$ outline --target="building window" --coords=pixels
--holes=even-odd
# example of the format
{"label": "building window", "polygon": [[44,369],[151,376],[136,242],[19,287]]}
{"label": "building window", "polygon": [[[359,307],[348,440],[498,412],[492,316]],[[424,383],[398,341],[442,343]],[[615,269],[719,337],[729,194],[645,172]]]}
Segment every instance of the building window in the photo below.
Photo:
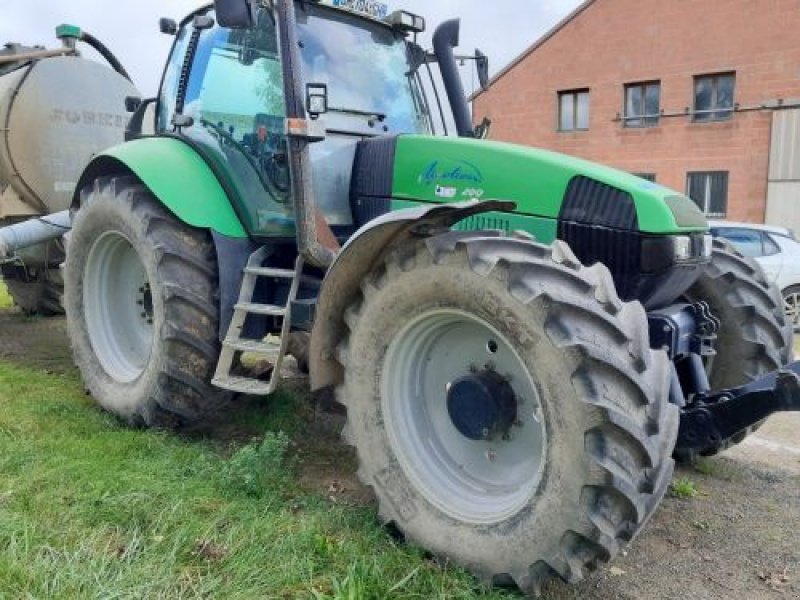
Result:
{"label": "building window", "polygon": [[695,76],[694,99],[694,110],[693,117],[695,121],[703,122],[729,119],[733,113],[734,106],[735,74],[730,72],[723,74]]}
{"label": "building window", "polygon": [[625,86],[625,102],[623,123],[625,127],[650,127],[658,125],[660,116],[660,81],[630,84]]}
{"label": "building window", "polygon": [[703,211],[709,217],[718,218],[725,217],[727,213],[728,179],[729,172],[719,171],[721,172],[692,172],[687,174],[687,194]]}
{"label": "building window", "polygon": [[589,126],[589,90],[575,90],[571,91],[559,92],[559,131],[565,131],[588,130]]}
{"label": "building window", "polygon": [[632,174],[638,177],[654,183],[656,182],[656,174],[654,173],[634,173]]}

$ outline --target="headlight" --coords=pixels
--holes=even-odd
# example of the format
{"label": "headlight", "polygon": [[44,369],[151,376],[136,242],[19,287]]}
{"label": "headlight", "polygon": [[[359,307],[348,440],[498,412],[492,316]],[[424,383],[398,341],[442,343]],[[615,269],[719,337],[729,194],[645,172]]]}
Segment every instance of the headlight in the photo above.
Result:
{"label": "headlight", "polygon": [[711,236],[701,232],[688,234],[668,236],[643,236],[642,243],[641,268],[643,273],[657,273],[677,265],[688,265],[708,262],[710,257],[713,243]]}
{"label": "headlight", "polygon": [[673,236],[674,254],[675,261],[686,261],[692,259],[692,239],[688,236]]}
{"label": "headlight", "polygon": [[425,31],[426,26],[425,19],[422,17],[406,11],[395,11],[383,20],[393,27],[402,31],[421,33]]}
{"label": "headlight", "polygon": [[703,242],[703,258],[711,258],[713,253],[713,236],[710,234],[705,234]]}
{"label": "headlight", "polygon": [[713,244],[713,237],[709,234],[695,234],[691,236],[673,236],[674,259],[678,262],[701,259],[708,259],[712,256]]}

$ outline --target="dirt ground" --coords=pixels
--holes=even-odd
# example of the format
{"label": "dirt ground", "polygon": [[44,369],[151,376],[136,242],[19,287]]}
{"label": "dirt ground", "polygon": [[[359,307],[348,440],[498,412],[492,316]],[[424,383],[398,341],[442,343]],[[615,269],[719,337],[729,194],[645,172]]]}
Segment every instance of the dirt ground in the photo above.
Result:
{"label": "dirt ground", "polygon": [[[640,536],[621,557],[577,586],[553,585],[547,592],[550,599],[738,599],[757,600],[761,599],[800,598],[800,413],[775,416],[759,431],[739,447],[703,462],[699,468],[680,467],[675,477],[691,480],[698,494],[688,500],[669,496]],[[340,502],[368,503],[370,493],[355,482],[352,452],[337,441],[342,417],[320,414],[314,425],[314,448],[301,448],[301,480]],[[72,370],[64,319],[30,319],[12,312],[0,312],[0,360],[58,373]],[[226,428],[221,424],[218,434],[224,437]]]}

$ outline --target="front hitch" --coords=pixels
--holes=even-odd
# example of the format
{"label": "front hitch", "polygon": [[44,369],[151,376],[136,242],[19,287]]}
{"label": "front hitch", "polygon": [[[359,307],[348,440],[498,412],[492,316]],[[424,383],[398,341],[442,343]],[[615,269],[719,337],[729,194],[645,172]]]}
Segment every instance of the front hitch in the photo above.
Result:
{"label": "front hitch", "polygon": [[735,388],[706,394],[698,397],[692,405],[682,411],[676,451],[697,451],[701,452],[735,436],[777,412],[800,411],[800,361],[796,361],[751,383]]}

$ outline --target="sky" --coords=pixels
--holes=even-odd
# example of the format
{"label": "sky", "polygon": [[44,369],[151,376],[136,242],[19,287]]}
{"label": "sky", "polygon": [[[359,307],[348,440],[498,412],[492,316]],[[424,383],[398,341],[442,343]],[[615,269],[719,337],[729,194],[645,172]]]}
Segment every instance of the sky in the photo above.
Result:
{"label": "sky", "polygon": [[[193,9],[207,3],[200,0],[72,0],[68,2],[53,0],[0,0],[0,44],[9,42],[56,47],[58,43],[54,36],[55,27],[62,23],[76,24],[102,40],[115,54],[130,73],[136,85],[145,96],[152,96],[156,92],[172,38],[158,32],[159,17],[170,17],[179,20]],[[389,0],[390,10],[403,9],[425,16],[428,24],[428,32],[424,40],[429,48],[430,34],[441,21],[454,17],[461,17],[461,45],[458,52],[471,54],[478,47],[490,57],[490,73],[494,74],[511,61],[577,6],[582,0],[432,0]],[[466,92],[470,93],[473,79],[470,73],[465,78]]]}

